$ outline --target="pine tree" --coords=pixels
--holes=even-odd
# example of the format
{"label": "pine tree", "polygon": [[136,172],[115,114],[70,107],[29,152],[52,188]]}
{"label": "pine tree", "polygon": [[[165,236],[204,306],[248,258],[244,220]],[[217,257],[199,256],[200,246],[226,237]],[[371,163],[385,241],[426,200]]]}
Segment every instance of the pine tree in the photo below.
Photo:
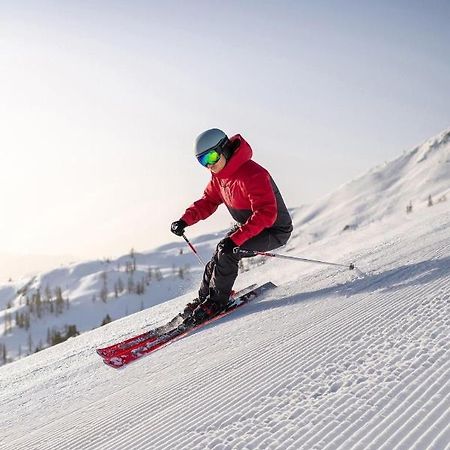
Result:
{"label": "pine tree", "polygon": [[7,335],[8,333],[12,328],[12,318],[10,313],[6,312],[5,311],[4,318],[4,335]]}
{"label": "pine tree", "polygon": [[158,280],[156,281],[160,281],[164,278],[163,277],[162,273],[159,267],[157,268],[155,268],[155,278]]}
{"label": "pine tree", "polygon": [[101,326],[103,326],[111,322],[112,320],[109,314],[107,314],[103,320],[101,324]]}
{"label": "pine tree", "polygon": [[121,278],[119,278],[117,284],[119,294],[120,294],[124,291],[125,287],[124,289],[124,284]]}
{"label": "pine tree", "polygon": [[131,274],[128,279],[128,283],[127,287],[128,293],[132,294],[133,293],[135,292],[135,283],[133,277],[133,275]]}
{"label": "pine tree", "polygon": [[34,295],[34,301],[36,309],[36,314],[38,318],[41,318],[42,316],[42,301],[41,296],[39,288]]}
{"label": "pine tree", "polygon": [[108,295],[108,289],[106,283],[104,283],[100,291],[99,295],[101,300],[105,303],[106,303]]}
{"label": "pine tree", "polygon": [[55,293],[56,293],[55,307],[55,311],[57,315],[60,314],[62,314],[64,310],[64,300],[62,295],[62,291],[61,287],[58,286],[56,289]]}
{"label": "pine tree", "polygon": [[2,363],[2,364],[6,364],[7,362],[7,351],[6,344],[0,344],[1,357]]}
{"label": "pine tree", "polygon": [[136,294],[139,295],[143,295],[145,292],[145,280],[143,277],[140,282],[137,283],[136,288]]}
{"label": "pine tree", "polygon": [[69,339],[71,337],[75,337],[79,335],[80,334],[77,329],[76,325],[66,325],[65,330],[65,340]]}
{"label": "pine tree", "polygon": [[131,265],[131,271],[134,272],[136,271],[136,256],[134,248],[133,247],[130,251]]}
{"label": "pine tree", "polygon": [[45,295],[45,299],[47,302],[51,302],[52,298],[52,295],[50,286],[47,284],[44,291]]}
{"label": "pine tree", "polygon": [[51,336],[51,344],[52,346],[64,342],[64,340],[65,340],[60,331],[54,329]]}
{"label": "pine tree", "polygon": [[43,348],[42,340],[41,342],[40,340],[34,351],[34,353],[36,353],[42,350]]}
{"label": "pine tree", "polygon": [[30,327],[30,325],[31,317],[29,312],[28,312],[24,314],[24,328],[28,331]]}
{"label": "pine tree", "polygon": [[33,342],[32,337],[30,332],[28,335],[28,354],[31,354],[32,352],[33,346]]}

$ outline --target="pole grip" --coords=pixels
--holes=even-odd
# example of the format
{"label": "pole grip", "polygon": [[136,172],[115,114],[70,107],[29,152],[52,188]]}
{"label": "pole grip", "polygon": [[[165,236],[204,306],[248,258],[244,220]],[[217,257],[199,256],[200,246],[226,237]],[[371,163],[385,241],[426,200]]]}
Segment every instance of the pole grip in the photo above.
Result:
{"label": "pole grip", "polygon": [[263,255],[263,253],[261,252],[249,250],[242,249],[239,247],[234,247],[233,252],[233,253],[237,255],[248,256],[254,256]]}

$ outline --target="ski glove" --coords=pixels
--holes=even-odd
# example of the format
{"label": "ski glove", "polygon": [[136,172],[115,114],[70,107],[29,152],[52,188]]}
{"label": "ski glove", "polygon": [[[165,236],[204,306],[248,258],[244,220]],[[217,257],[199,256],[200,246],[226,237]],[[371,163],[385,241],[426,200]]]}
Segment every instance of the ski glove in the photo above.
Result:
{"label": "ski glove", "polygon": [[176,221],[171,224],[171,232],[178,236],[182,236],[186,227],[187,227],[187,223],[183,220],[181,219],[177,221]]}
{"label": "ski glove", "polygon": [[217,247],[219,251],[220,251],[225,254],[233,254],[233,248],[238,247],[235,243],[230,237],[226,237],[220,241]]}

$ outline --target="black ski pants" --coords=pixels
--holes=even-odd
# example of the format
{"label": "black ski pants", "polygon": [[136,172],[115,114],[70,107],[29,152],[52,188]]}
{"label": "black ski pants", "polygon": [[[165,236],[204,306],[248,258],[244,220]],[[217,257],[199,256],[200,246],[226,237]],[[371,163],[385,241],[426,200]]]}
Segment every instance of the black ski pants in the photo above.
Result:
{"label": "black ski pants", "polygon": [[[225,254],[218,247],[210,261],[206,264],[201,285],[199,291],[199,298],[203,301],[209,294],[216,302],[224,302],[228,300],[231,294],[233,286],[238,274],[239,262],[243,256],[235,254]],[[248,240],[240,247],[243,249],[257,251],[270,251],[286,244],[291,234],[291,231],[285,232],[276,231],[269,228],[264,230],[259,234]],[[228,237],[234,232],[233,228],[227,235]]]}

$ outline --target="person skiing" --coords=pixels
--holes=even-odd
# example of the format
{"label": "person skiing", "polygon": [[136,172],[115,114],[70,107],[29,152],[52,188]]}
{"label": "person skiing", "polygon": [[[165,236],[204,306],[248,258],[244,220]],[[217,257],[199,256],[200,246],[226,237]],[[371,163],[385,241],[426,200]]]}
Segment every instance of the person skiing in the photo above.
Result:
{"label": "person skiing", "polygon": [[214,213],[220,204],[224,203],[233,218],[237,223],[218,244],[214,254],[205,267],[197,299],[187,304],[181,316],[190,324],[198,324],[222,312],[227,306],[238,271],[239,260],[243,257],[238,253],[239,248],[257,251],[269,251],[286,244],[293,230],[292,221],[280,192],[268,171],[252,160],[253,151],[248,143],[238,134],[230,138],[221,130],[214,128],[205,131],[198,136],[195,142],[195,155],[200,164],[211,171],[211,178],[201,198],[188,207],[180,219],[171,223],[171,232],[178,236],[183,236],[185,228],[207,218]]}

